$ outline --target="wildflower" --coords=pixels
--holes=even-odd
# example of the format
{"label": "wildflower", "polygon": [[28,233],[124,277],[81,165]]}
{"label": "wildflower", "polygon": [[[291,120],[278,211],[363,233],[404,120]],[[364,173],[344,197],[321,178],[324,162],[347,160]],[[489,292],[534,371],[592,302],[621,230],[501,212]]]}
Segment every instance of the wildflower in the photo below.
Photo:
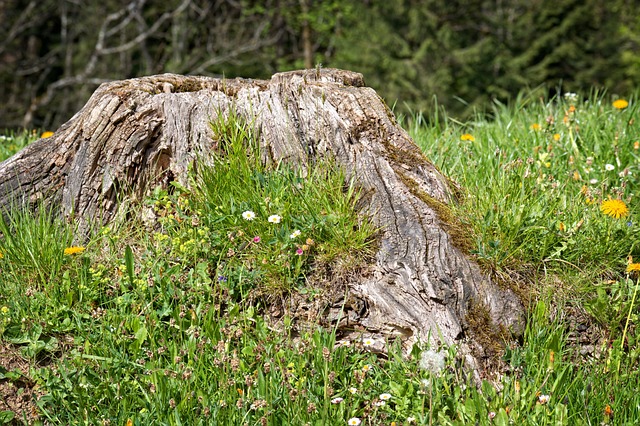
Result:
{"label": "wildflower", "polygon": [[255,219],[256,218],[256,214],[252,211],[249,210],[242,213],[242,217],[246,220],[250,221]]}
{"label": "wildflower", "polygon": [[604,409],[604,412],[605,416],[610,417],[612,416],[613,412],[613,411],[610,405],[608,404],[607,404]]}
{"label": "wildflower", "polygon": [[2,306],[4,307],[0,308],[0,313],[5,314],[5,315],[9,313],[9,308],[6,306]]}
{"label": "wildflower", "polygon": [[310,246],[313,246],[315,243],[313,239],[309,238],[306,239],[306,244]]}
{"label": "wildflower", "polygon": [[635,141],[634,144],[633,148],[635,149],[633,150],[637,150],[640,149],[640,141]]}
{"label": "wildflower", "polygon": [[590,179],[589,183],[593,185],[594,185],[598,183],[598,179],[592,178],[594,179]]}
{"label": "wildflower", "polygon": [[464,133],[466,134],[462,134],[460,138],[463,141],[468,141],[473,142],[475,141],[475,137],[472,135],[468,133]]}
{"label": "wildflower", "polygon": [[626,271],[627,273],[634,272],[640,272],[640,263],[631,263],[627,265]]}
{"label": "wildflower", "polygon": [[530,129],[534,131],[539,131],[541,130],[541,126],[537,123],[534,123],[530,125]]}
{"label": "wildflower", "polygon": [[331,400],[332,405],[333,404],[338,404],[344,401],[344,399],[340,397],[337,397]]}
{"label": "wildflower", "polygon": [[416,418],[411,416],[406,418],[406,422],[410,424],[410,423],[414,423],[416,420]]}
{"label": "wildflower", "polygon": [[574,171],[573,175],[573,179],[577,181],[580,180],[581,180],[581,176],[579,172],[577,170],[575,171]]}
{"label": "wildflower", "polygon": [[227,282],[227,278],[228,277],[221,275],[218,276],[218,281],[221,282]]}
{"label": "wildflower", "polygon": [[422,379],[421,382],[422,387],[424,387],[426,389],[430,388],[431,381],[428,379]]}
{"label": "wildflower", "polygon": [[388,393],[384,393],[379,396],[380,400],[384,401],[389,400],[391,399],[392,395]]}
{"label": "wildflower", "polygon": [[615,101],[612,104],[613,107],[620,110],[627,108],[629,104],[628,101],[627,101],[623,99],[619,99]]}
{"label": "wildflower", "polygon": [[0,258],[1,260],[4,256],[4,255],[0,250]]}
{"label": "wildflower", "polygon": [[362,367],[362,371],[366,373],[367,372],[371,370],[372,369],[371,365],[367,364]]}
{"label": "wildflower", "polygon": [[550,395],[547,395],[543,394],[538,396],[538,403],[542,405],[543,405],[549,402],[550,398]]}
{"label": "wildflower", "polygon": [[553,135],[553,140],[555,141],[559,141],[561,139],[561,135],[558,133],[557,133]]}
{"label": "wildflower", "polygon": [[496,417],[496,413],[493,411],[492,411],[488,413],[488,418],[491,419],[495,418]]}
{"label": "wildflower", "polygon": [[67,255],[72,255],[76,254],[81,253],[85,250],[85,248],[81,246],[73,246],[64,249],[64,254]]}
{"label": "wildflower", "polygon": [[606,164],[605,166],[605,170],[609,171],[613,171],[615,168],[615,166],[611,164]]}
{"label": "wildflower", "polygon": [[294,239],[301,235],[301,231],[299,230],[294,230],[292,234],[290,234],[290,238],[293,239]]}
{"label": "wildflower", "polygon": [[128,418],[126,422],[126,426],[133,426],[133,422],[132,419]]}
{"label": "wildflower", "polygon": [[304,252],[302,248],[297,248],[296,253],[296,255],[301,256]]}
{"label": "wildflower", "polygon": [[569,101],[574,102],[578,100],[578,96],[576,93],[570,92],[566,92],[564,95],[565,99]]}
{"label": "wildflower", "polygon": [[348,420],[348,425],[353,426],[359,426],[361,423],[361,419],[357,418],[358,417],[354,417]]}
{"label": "wildflower", "polygon": [[302,250],[304,251],[308,251],[309,249],[309,245],[305,244],[304,243],[301,247]]}
{"label": "wildflower", "polygon": [[420,368],[435,374],[439,373],[444,369],[445,365],[445,355],[441,352],[430,349],[421,353],[421,358],[419,364]]}
{"label": "wildflower", "polygon": [[364,346],[373,346],[375,344],[375,340],[371,338],[364,338],[362,342]]}
{"label": "wildflower", "polygon": [[54,135],[54,132],[50,131],[46,131],[41,134],[41,138],[48,138]]}
{"label": "wildflower", "polygon": [[268,217],[268,222],[276,224],[280,223],[282,218],[278,215],[272,215]]}
{"label": "wildflower", "polygon": [[253,242],[255,243],[259,243],[261,240],[260,236],[256,236],[253,238]]}
{"label": "wildflower", "polygon": [[374,405],[378,407],[381,407],[387,404],[386,403],[385,401],[377,401],[373,403],[375,404]]}
{"label": "wildflower", "polygon": [[558,224],[558,228],[560,232],[564,232],[566,229],[565,224],[563,222],[559,222]]}
{"label": "wildflower", "polygon": [[347,390],[352,394],[356,394],[358,392],[357,388],[353,387],[351,387]]}
{"label": "wildflower", "polygon": [[622,200],[616,199],[609,199],[602,202],[600,208],[603,214],[610,216],[617,219],[622,217],[626,217],[629,213],[626,204]]}

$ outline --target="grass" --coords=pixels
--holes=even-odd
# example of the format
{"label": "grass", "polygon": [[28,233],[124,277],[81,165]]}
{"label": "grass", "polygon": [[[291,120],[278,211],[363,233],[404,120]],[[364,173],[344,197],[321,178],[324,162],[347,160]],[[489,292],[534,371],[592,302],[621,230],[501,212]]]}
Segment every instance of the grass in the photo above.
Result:
{"label": "grass", "polygon": [[[213,122],[219,152],[207,160],[209,167],[193,170],[190,189],[175,184],[155,191],[141,208],[156,215],[156,223],[117,222],[105,227],[74,253],[64,250],[75,245],[74,228],[44,209],[37,217],[15,209],[0,224],[0,344],[13,349],[32,366],[27,370],[0,368],[0,384],[36,388],[37,424],[166,424],[275,425],[288,424],[439,425],[498,424],[557,425],[634,424],[640,415],[637,333],[637,276],[628,263],[639,259],[637,203],[640,149],[635,97],[625,109],[617,109],[605,94],[591,93],[587,99],[548,98],[525,94],[510,106],[495,104],[492,116],[461,124],[443,116],[426,121],[417,116],[406,125],[427,156],[463,187],[467,195],[454,211],[473,230],[475,258],[487,269],[504,277],[521,276],[531,299],[527,329],[520,342],[507,344],[504,350],[505,375],[486,378],[479,387],[458,367],[454,348],[415,347],[409,357],[403,356],[397,342],[389,342],[389,357],[379,357],[367,350],[367,339],[347,345],[337,341],[335,329],[318,325],[297,330],[292,312],[266,313],[289,293],[312,301],[322,297],[322,289],[308,283],[328,281],[332,275],[355,273],[374,253],[375,229],[353,212],[359,193],[330,162],[296,170],[280,165],[267,169],[260,164],[250,127],[234,116]],[[575,343],[578,316],[600,326],[589,347]],[[0,149],[4,158],[33,139],[28,136],[8,135]],[[609,198],[622,201],[629,214],[619,218],[606,215],[600,207]],[[26,422],[27,415],[0,406],[0,424]]]}

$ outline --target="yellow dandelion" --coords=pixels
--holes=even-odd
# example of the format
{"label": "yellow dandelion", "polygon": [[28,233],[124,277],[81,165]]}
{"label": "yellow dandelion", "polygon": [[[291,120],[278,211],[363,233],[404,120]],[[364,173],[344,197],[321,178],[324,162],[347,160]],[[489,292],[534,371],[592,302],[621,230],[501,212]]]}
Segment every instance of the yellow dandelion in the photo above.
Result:
{"label": "yellow dandelion", "polygon": [[541,130],[541,126],[537,123],[534,123],[530,125],[530,129],[535,131],[539,131]]}
{"label": "yellow dandelion", "polygon": [[613,107],[620,110],[627,108],[629,104],[628,101],[627,101],[623,99],[619,99],[615,101],[612,104]]}
{"label": "yellow dandelion", "polygon": [[85,249],[85,248],[81,246],[73,246],[64,249],[64,254],[67,255],[72,255],[76,254],[81,253],[86,250]]}
{"label": "yellow dandelion", "polygon": [[635,141],[634,144],[633,148],[635,149],[633,150],[637,150],[640,149],[640,141]]}
{"label": "yellow dandelion", "polygon": [[613,411],[610,405],[608,403],[605,407],[604,411],[605,417],[611,417],[613,413]]}
{"label": "yellow dandelion", "polygon": [[627,274],[628,273],[633,272],[640,272],[640,263],[629,263],[626,269]]}
{"label": "yellow dandelion", "polygon": [[561,135],[559,133],[555,133],[553,136],[553,140],[555,141],[559,141],[561,139]]}
{"label": "yellow dandelion", "polygon": [[472,135],[468,133],[464,133],[466,134],[462,134],[460,138],[463,141],[471,141],[471,142],[475,141],[475,137]]}
{"label": "yellow dandelion", "polygon": [[574,171],[573,175],[573,179],[577,181],[581,180],[581,176],[579,172],[578,171]]}
{"label": "yellow dandelion", "polygon": [[603,214],[610,216],[617,219],[623,217],[627,216],[629,212],[627,207],[625,203],[621,200],[617,199],[609,199],[602,202],[600,208]]}
{"label": "yellow dandelion", "polygon": [[54,135],[54,132],[50,131],[46,131],[41,134],[41,138],[48,138]]}
{"label": "yellow dandelion", "polygon": [[4,256],[3,252],[0,251],[0,258],[1,260]]}

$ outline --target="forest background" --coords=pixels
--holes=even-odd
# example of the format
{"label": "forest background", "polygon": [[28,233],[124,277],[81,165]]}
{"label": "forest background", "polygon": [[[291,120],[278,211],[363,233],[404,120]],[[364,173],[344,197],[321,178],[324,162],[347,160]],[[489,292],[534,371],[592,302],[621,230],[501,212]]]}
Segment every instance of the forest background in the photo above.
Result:
{"label": "forest background", "polygon": [[58,0],[2,1],[0,8],[0,128],[29,128],[54,129],[78,111],[101,82],[166,72],[229,77],[268,78],[275,72],[319,66],[349,69],[363,73],[367,84],[372,87],[399,113],[423,111],[428,117],[437,104],[445,107],[449,115],[463,120],[488,107],[494,101],[506,102],[522,90],[543,87],[552,95],[561,92],[578,92],[587,97],[594,89],[624,96],[640,86],[640,18],[635,0],[376,0],[345,1],[283,0]]}

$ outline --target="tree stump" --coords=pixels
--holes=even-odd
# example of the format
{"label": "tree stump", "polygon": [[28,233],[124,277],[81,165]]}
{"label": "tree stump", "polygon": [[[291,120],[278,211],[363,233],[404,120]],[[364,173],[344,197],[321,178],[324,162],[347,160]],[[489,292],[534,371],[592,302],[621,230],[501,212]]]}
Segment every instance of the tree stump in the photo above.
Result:
{"label": "tree stump", "polygon": [[319,69],[276,74],[268,81],[237,79],[230,80],[167,74],[101,84],[84,107],[48,139],[40,139],[0,165],[0,208],[42,202],[59,207],[62,215],[76,217],[82,232],[87,232],[92,223],[107,223],[117,212],[121,195],[140,198],[155,186],[175,179],[186,185],[188,165],[214,148],[210,120],[233,111],[256,127],[264,163],[286,162],[309,167],[320,157],[333,157],[362,190],[361,210],[381,229],[379,247],[371,272],[348,282],[350,297],[348,327],[357,324],[372,336],[400,336],[407,345],[417,341],[458,345],[472,368],[487,349],[487,336],[495,336],[497,330],[508,330],[517,334],[523,330],[523,306],[514,292],[493,282],[464,251],[464,232],[447,207],[455,195],[456,187],[432,165],[397,122],[392,113],[373,89],[365,87],[362,74],[334,69]]}

